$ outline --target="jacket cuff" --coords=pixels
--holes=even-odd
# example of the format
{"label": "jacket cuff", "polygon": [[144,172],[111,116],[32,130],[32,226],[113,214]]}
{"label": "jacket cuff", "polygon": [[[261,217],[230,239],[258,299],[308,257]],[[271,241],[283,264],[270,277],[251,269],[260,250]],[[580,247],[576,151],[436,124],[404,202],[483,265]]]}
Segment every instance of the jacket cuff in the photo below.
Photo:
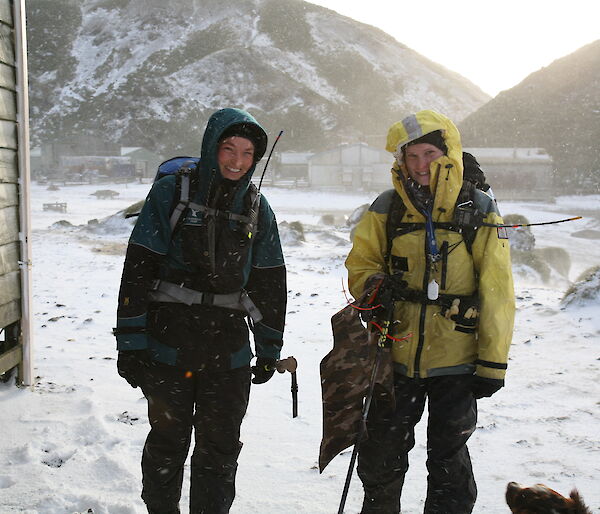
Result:
{"label": "jacket cuff", "polygon": [[281,350],[283,343],[282,341],[271,340],[267,339],[259,339],[255,341],[257,357],[267,358],[271,358],[276,360],[280,359]]}
{"label": "jacket cuff", "polygon": [[148,339],[146,333],[129,333],[125,334],[116,334],[117,346],[117,351],[123,351],[142,350],[148,348]]}
{"label": "jacket cuff", "polygon": [[114,331],[117,342],[117,350],[122,351],[139,350],[148,349],[148,340],[146,332],[146,313],[142,315],[129,318],[117,318],[117,326]]}
{"label": "jacket cuff", "polygon": [[506,374],[507,364],[491,362],[487,361],[477,360],[475,364],[476,364],[476,368],[475,375],[486,378],[493,379],[503,380]]}

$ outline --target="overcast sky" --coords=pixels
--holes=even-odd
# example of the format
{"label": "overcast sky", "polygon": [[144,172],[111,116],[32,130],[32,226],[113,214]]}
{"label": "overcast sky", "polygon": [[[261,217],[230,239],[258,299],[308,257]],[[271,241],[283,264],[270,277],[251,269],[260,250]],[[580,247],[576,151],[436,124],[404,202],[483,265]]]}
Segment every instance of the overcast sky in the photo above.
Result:
{"label": "overcast sky", "polygon": [[329,8],[354,19],[380,28],[404,44],[428,58],[466,77],[491,96],[516,85],[531,73],[570,53],[600,38],[600,0],[504,0],[500,1],[476,0],[310,0],[310,2]]}

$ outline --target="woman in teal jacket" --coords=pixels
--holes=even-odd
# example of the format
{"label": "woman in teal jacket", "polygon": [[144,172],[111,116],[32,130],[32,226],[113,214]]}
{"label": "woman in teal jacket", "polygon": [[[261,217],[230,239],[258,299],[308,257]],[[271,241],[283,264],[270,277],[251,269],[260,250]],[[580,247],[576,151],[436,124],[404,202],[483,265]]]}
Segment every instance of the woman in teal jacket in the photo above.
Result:
{"label": "woman in teal jacket", "polygon": [[141,387],[147,399],[151,429],[142,456],[143,487],[142,496],[150,512],[178,513],[185,462],[194,428],[195,444],[191,460],[190,513],[228,513],[235,495],[235,476],[241,443],[239,439],[241,422],[247,408],[251,378],[249,328],[253,331],[257,359],[252,383],[264,383],[272,377],[282,344],[286,305],[286,273],[275,217],[268,203],[250,182],[257,163],[266,152],[267,134],[251,115],[241,110],[228,108],[216,112],[209,119],[203,139],[200,161],[190,177],[190,202],[173,230],[170,218],[187,183],[173,175],[162,178],[153,185],[129,241],[119,296],[117,327],[118,371],[133,387]]}

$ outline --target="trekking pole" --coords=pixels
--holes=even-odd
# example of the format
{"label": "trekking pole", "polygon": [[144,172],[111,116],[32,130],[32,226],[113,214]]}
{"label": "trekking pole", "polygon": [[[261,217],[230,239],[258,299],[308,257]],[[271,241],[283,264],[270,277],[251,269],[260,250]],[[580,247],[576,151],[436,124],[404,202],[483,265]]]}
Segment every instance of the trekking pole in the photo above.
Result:
{"label": "trekking pole", "polygon": [[547,222],[543,222],[520,224],[498,224],[482,223],[483,226],[501,228],[512,228],[527,227],[547,225],[562,223],[582,219],[582,215],[574,217],[552,221]]}
{"label": "trekking pole", "polygon": [[298,388],[296,372],[297,368],[297,360],[292,356],[288,357],[288,358],[277,361],[275,365],[276,369],[279,373],[283,373],[286,371],[290,372],[291,376],[292,409],[293,418],[296,418],[298,414]]}
{"label": "trekking pole", "polygon": [[363,404],[359,429],[352,453],[350,462],[339,507],[338,514],[343,514],[356,459],[357,457],[360,444],[367,430],[366,425],[367,418],[373,396],[376,378],[379,370],[383,349],[387,344],[387,339],[392,316],[393,316],[394,303],[392,300],[390,290],[387,300],[387,304],[382,301],[383,305],[387,305],[384,318],[381,323],[380,334],[377,343],[376,355],[374,365],[371,373],[368,391]]}

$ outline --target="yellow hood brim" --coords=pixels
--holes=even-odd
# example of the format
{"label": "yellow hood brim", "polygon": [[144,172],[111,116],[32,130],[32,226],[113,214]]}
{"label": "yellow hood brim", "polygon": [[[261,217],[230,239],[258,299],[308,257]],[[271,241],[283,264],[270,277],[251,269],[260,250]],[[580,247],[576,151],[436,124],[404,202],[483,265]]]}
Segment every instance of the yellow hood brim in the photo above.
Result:
{"label": "yellow hood brim", "polygon": [[[396,157],[396,162],[391,172],[395,189],[406,200],[402,181],[398,175],[399,172],[406,178],[408,174],[401,157],[402,147],[426,134],[439,130],[442,134],[447,148],[447,154],[432,162],[430,166],[431,176],[430,186],[436,198],[434,203],[448,210],[453,206],[462,185],[463,169],[462,148],[459,131],[451,120],[439,113],[432,110],[423,110],[405,118],[401,121],[394,123],[388,131],[386,149]],[[444,180],[440,180],[440,173],[444,173]]]}

